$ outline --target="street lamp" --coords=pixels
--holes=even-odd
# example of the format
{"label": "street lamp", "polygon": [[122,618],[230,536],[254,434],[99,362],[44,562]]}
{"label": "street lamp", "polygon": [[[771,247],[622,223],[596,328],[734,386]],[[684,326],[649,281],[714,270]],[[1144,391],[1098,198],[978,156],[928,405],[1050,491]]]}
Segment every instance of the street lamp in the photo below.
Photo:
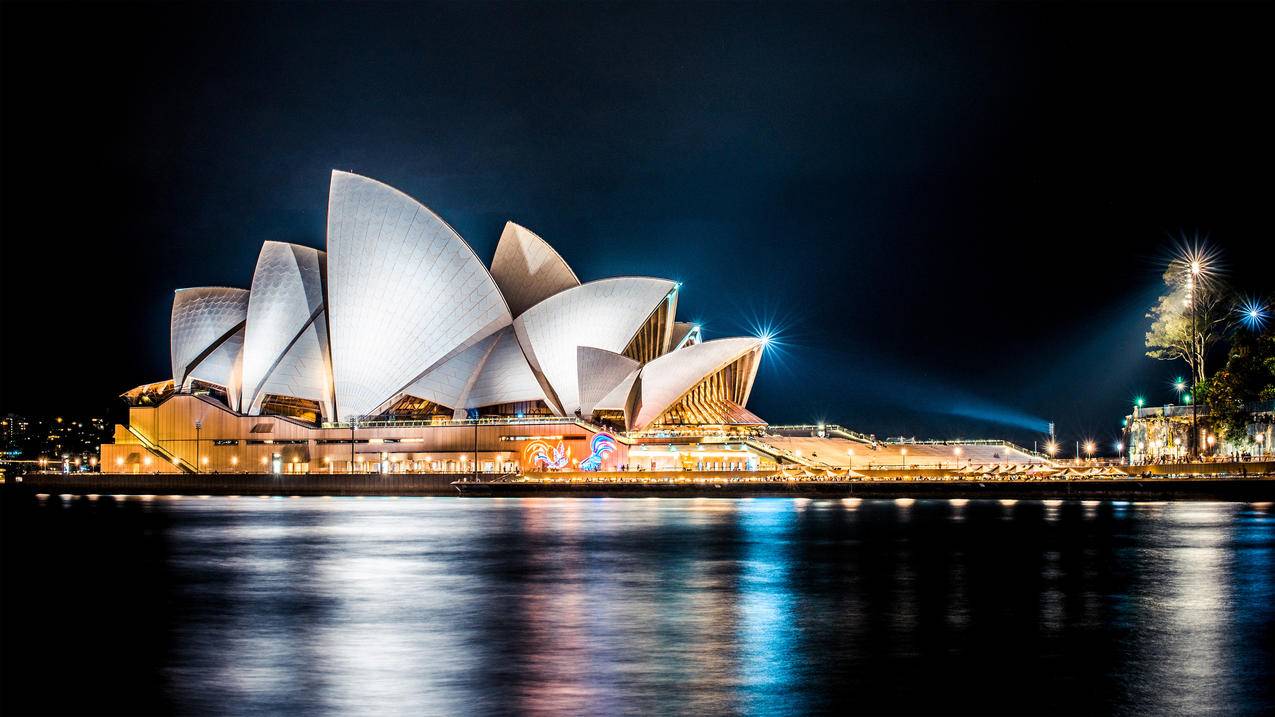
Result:
{"label": "street lamp", "polygon": [[[1192,258],[1189,264],[1189,270],[1190,274],[1187,279],[1188,297],[1191,313],[1191,346],[1193,358],[1192,362],[1193,378],[1193,383],[1198,382],[1200,373],[1199,368],[1200,355],[1199,348],[1199,338],[1197,324],[1197,303],[1195,299],[1195,286],[1203,267],[1199,258]],[[1194,441],[1196,440],[1197,412],[1196,404],[1192,401],[1192,442],[1191,451],[1193,457],[1196,453]]]}
{"label": "street lamp", "polygon": [[1087,460],[1091,460],[1096,448],[1095,442],[1091,440],[1087,440],[1084,444],[1084,450],[1087,456]]}
{"label": "street lamp", "polygon": [[1183,402],[1182,401],[1182,395],[1186,388],[1186,381],[1181,377],[1176,378],[1174,383],[1174,387],[1178,395],[1179,403]]}
{"label": "street lamp", "polygon": [[901,458],[903,466],[906,470],[907,464],[906,458],[907,456],[907,448],[901,448]]}
{"label": "street lamp", "polygon": [[1258,455],[1265,455],[1264,445],[1266,436],[1264,432],[1262,433],[1258,433],[1255,437],[1255,441],[1258,446]]}
{"label": "street lamp", "polygon": [[854,451],[851,447],[850,449],[847,449],[847,454],[849,458],[849,465],[850,469],[853,469]]}
{"label": "street lamp", "polygon": [[1051,458],[1055,457],[1059,450],[1059,446],[1057,442],[1053,440],[1046,443],[1045,448],[1046,452]]}

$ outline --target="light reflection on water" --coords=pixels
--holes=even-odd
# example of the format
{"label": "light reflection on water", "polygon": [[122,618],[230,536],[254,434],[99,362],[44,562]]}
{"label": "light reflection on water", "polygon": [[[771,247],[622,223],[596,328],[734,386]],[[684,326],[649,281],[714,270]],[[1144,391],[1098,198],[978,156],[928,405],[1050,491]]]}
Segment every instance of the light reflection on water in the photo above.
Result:
{"label": "light reflection on water", "polygon": [[[1273,709],[1271,632],[1275,624],[1275,525],[1270,506],[1229,503],[1141,503],[1022,501],[435,499],[115,500],[105,496],[97,501],[50,498],[21,507],[17,522],[29,533],[31,564],[6,565],[6,577],[29,585],[27,610],[54,609],[97,565],[148,545],[155,562],[103,569],[125,574],[127,599],[105,603],[123,620],[118,639],[158,645],[151,664],[134,662],[128,670],[152,670],[163,710],[231,714],[559,714],[895,712],[991,712],[1258,713]],[[108,639],[76,646],[96,679],[110,674]],[[128,708],[129,691],[85,696],[100,707]],[[44,576],[41,550],[56,554],[59,570]]]}

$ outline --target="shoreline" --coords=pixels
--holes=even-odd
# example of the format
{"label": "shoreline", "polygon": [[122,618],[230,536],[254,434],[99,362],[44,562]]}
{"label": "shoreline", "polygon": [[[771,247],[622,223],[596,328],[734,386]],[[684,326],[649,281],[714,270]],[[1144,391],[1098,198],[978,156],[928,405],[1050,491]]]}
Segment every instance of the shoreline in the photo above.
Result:
{"label": "shoreline", "polygon": [[738,498],[763,497],[851,498],[1021,499],[1202,500],[1275,501],[1275,476],[1264,477],[1213,475],[1206,477],[1172,477],[1036,481],[939,480],[884,479],[844,481],[806,480],[730,482],[727,477],[699,482],[593,482],[583,481],[537,482],[519,480],[459,481],[456,474],[338,475],[281,476],[269,474],[187,476],[43,475],[33,474],[5,484],[5,493],[93,495],[326,496],[456,496],[470,498],[499,497],[644,498]]}

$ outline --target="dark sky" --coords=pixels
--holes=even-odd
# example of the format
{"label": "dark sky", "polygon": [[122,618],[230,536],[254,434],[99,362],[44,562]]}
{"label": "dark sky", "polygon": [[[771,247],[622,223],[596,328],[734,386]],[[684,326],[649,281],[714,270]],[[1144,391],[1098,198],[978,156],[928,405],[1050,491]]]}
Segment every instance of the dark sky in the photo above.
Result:
{"label": "dark sky", "polygon": [[723,4],[165,5],[5,4],[3,8],[3,379],[0,411],[101,413],[123,389],[168,376],[167,320],[173,288],[203,285],[248,285],[261,242],[275,239],[323,247],[329,169],[349,169],[389,183],[435,209],[487,259],[507,218],[533,228],[557,248],[583,279],[645,273],[684,281],[679,314],[702,322],[710,339],[773,325],[784,343],[765,360],[749,407],[772,422],[837,421],[877,435],[1039,437],[1042,420],[1057,420],[1061,438],[1113,438],[1131,395],[1167,402],[1178,367],[1142,358],[1144,318],[1176,235],[1204,233],[1223,251],[1233,281],[1253,291],[1273,289],[1274,5]]}

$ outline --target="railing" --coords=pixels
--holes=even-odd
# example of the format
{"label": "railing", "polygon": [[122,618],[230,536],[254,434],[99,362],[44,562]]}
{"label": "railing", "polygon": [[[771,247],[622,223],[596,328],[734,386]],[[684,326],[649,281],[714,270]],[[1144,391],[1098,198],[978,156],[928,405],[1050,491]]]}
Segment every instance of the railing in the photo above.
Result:
{"label": "railing", "polygon": [[830,466],[830,464],[815,460],[795,453],[771,444],[764,442],[763,440],[750,438],[742,441],[743,444],[749,445],[757,450],[786,459],[791,463],[806,466],[814,466],[819,465]]}
{"label": "railing", "polygon": [[197,472],[193,468],[182,461],[174,454],[151,440],[134,427],[130,425],[127,429],[140,443],[144,448],[161,458],[175,465],[185,473],[193,473]]}
{"label": "railing", "polygon": [[1046,460],[1053,460],[1044,453],[1025,448],[1007,440],[999,439],[940,440],[922,440],[911,439],[907,440],[891,440],[885,445],[945,445],[960,446],[964,445],[973,446],[995,446],[1013,449],[1028,455]]}
{"label": "railing", "polygon": [[872,443],[875,439],[871,436],[857,432],[836,424],[792,424],[788,425],[768,425],[764,429],[772,432],[783,431],[802,431],[823,432],[827,434],[836,434],[842,437],[866,443]]}
{"label": "railing", "polygon": [[603,430],[602,426],[591,424],[579,418],[573,417],[543,416],[531,416],[520,418],[508,417],[469,419],[456,419],[426,420],[414,419],[402,420],[379,418],[349,422],[324,422],[320,427],[326,429],[337,429],[393,427],[413,428],[418,427],[446,427],[496,425],[576,425],[593,430]]}

